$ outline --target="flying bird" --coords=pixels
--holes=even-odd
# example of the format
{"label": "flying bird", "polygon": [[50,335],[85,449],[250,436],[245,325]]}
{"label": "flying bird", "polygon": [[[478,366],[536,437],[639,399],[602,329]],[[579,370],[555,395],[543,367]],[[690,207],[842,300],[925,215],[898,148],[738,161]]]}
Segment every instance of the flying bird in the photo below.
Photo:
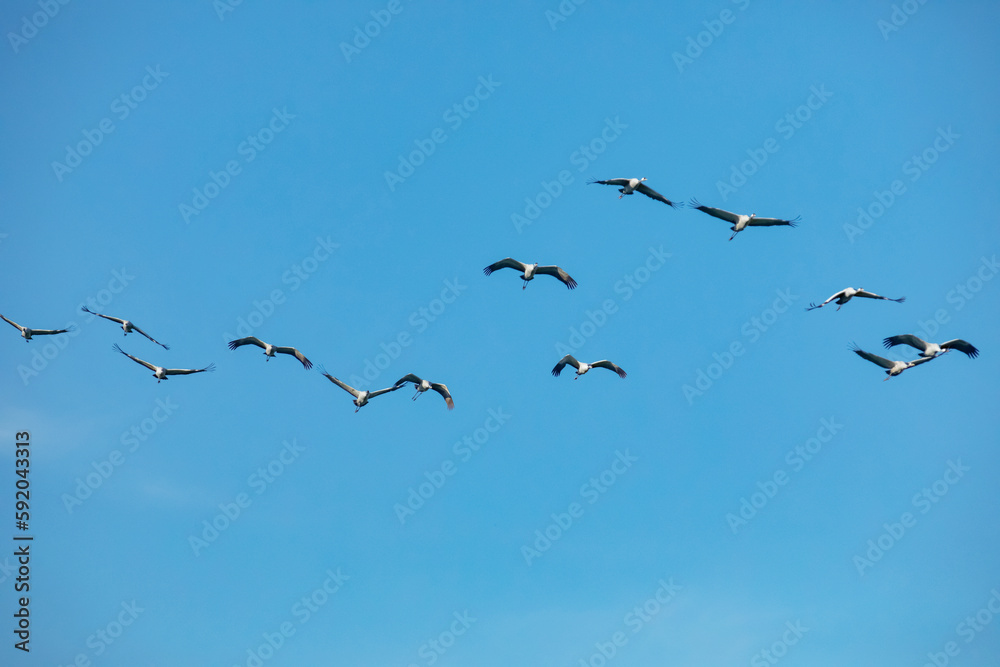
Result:
{"label": "flying bird", "polygon": [[449,410],[454,409],[454,403],[452,398],[446,385],[438,383],[432,383],[422,379],[413,374],[408,374],[395,383],[396,388],[403,386],[407,382],[413,382],[417,393],[413,396],[412,400],[416,400],[419,395],[429,390],[434,390],[444,398]]}
{"label": "flying bird", "polygon": [[39,335],[52,335],[70,332],[75,328],[71,325],[65,329],[53,330],[49,330],[31,329],[20,325],[0,314],[0,318],[7,322],[16,328],[20,330],[22,336],[25,340],[27,342],[31,340],[32,336]]}
{"label": "flying bird", "polygon": [[863,358],[886,369],[887,377],[883,380],[887,380],[894,376],[898,375],[905,370],[926,362],[930,361],[935,357],[923,357],[913,361],[908,362],[904,361],[893,361],[865,351],[861,349],[855,344],[852,350],[857,354]]}
{"label": "flying bird", "polygon": [[210,372],[215,370],[214,363],[202,369],[172,369],[156,366],[123,351],[118,344],[114,344],[113,349],[126,356],[138,363],[153,371],[158,382],[170,379],[166,376],[173,375],[184,375],[205,372]]}
{"label": "flying bird", "polygon": [[690,203],[691,207],[732,224],[731,229],[733,233],[729,240],[733,239],[737,233],[744,230],[748,226],[773,226],[782,225],[796,227],[799,221],[798,217],[790,220],[774,218],[758,218],[755,213],[750,215],[738,214],[720,209],[701,205],[696,199],[692,199]]}
{"label": "flying bird", "polygon": [[324,369],[320,368],[320,372],[332,382],[340,387],[355,397],[353,402],[356,406],[355,414],[362,407],[368,403],[370,399],[395,390],[399,388],[398,386],[391,387],[374,391],[360,391],[344,383],[338,379],[327,373]]}
{"label": "flying bird", "polygon": [[607,360],[602,360],[588,364],[580,362],[571,355],[566,355],[560,360],[552,370],[552,375],[558,377],[564,367],[568,364],[576,368],[576,374],[574,380],[583,375],[593,368],[605,368],[616,372],[621,378],[625,378],[627,374],[624,370],[615,364]]}
{"label": "flying bird", "polygon": [[92,311],[84,305],[81,311],[121,324],[123,330],[125,335],[133,331],[142,335],[151,341],[169,351],[169,346],[161,343],[153,338],[130,321],[123,319],[105,315]]}
{"label": "flying bird", "polygon": [[606,180],[591,180],[588,184],[600,184],[616,186],[620,186],[619,190],[620,194],[619,199],[627,195],[631,195],[637,191],[655,200],[660,201],[674,208],[678,208],[684,205],[678,202],[673,202],[643,183],[647,178],[643,177],[641,178],[617,178]]}
{"label": "flying bird", "polygon": [[819,305],[812,302],[806,310],[808,311],[822,307],[835,300],[838,305],[838,310],[852,298],[858,297],[894,301],[894,302],[901,303],[905,301],[905,297],[901,297],[897,299],[889,298],[865,291],[864,288],[857,288],[849,287],[838,292]]}
{"label": "flying bird", "polygon": [[533,280],[537,274],[551,275],[555,277],[566,285],[569,289],[573,289],[577,287],[577,283],[566,271],[559,267],[554,265],[544,266],[539,266],[537,263],[528,265],[508,257],[492,264],[484,268],[484,273],[487,277],[494,271],[504,268],[512,268],[522,272],[521,278],[524,282],[522,289],[525,289],[529,281]]}
{"label": "flying bird", "polygon": [[920,357],[934,358],[946,352],[950,349],[955,349],[965,354],[970,358],[976,358],[979,354],[979,350],[973,345],[962,339],[955,339],[939,344],[929,343],[913,335],[905,334],[885,338],[883,342],[887,349],[897,345],[904,344],[920,350]]}
{"label": "flying bird", "polygon": [[302,364],[306,370],[311,369],[313,364],[298,349],[291,347],[286,347],[274,346],[255,337],[252,336],[234,340],[229,342],[228,346],[230,350],[234,350],[242,346],[252,344],[264,349],[264,353],[267,362],[278,353],[286,354],[295,356]]}

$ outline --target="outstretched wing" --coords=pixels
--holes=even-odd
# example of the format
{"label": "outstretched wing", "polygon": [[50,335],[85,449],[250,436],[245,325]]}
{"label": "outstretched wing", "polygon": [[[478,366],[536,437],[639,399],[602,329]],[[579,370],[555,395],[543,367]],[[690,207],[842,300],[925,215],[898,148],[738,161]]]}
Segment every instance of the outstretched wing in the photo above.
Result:
{"label": "outstretched wing", "polygon": [[887,300],[896,302],[901,303],[905,301],[905,297],[895,299],[875,294],[864,290],[860,290],[853,295],[859,297],[883,300]]}
{"label": "outstretched wing", "polygon": [[565,366],[569,364],[579,370],[581,364],[571,355],[566,355],[559,361],[551,371],[552,375],[558,377]]}
{"label": "outstretched wing", "polygon": [[548,266],[538,266],[535,271],[536,274],[542,274],[551,275],[555,277],[565,284],[569,289],[573,289],[577,287],[577,282],[564,270],[557,266],[552,265]]}
{"label": "outstretched wing", "polygon": [[381,395],[390,392],[397,390],[400,386],[394,386],[386,388],[369,392],[368,397],[370,399]]}
{"label": "outstretched wing", "polygon": [[906,334],[904,335],[900,335],[888,337],[883,340],[883,343],[886,349],[888,349],[901,344],[910,346],[923,352],[927,350],[927,342],[913,335]]}
{"label": "outstretched wing", "polygon": [[145,332],[133,323],[131,328],[136,332],[142,335],[151,341],[169,351],[169,346],[161,343]]}
{"label": "outstretched wing", "polygon": [[853,349],[854,352],[863,358],[884,368],[891,369],[895,366],[894,362],[874,354],[866,352],[855,345]]}
{"label": "outstretched wing", "polygon": [[748,225],[751,226],[771,226],[784,225],[794,227],[798,225],[800,218],[798,217],[789,220],[776,218],[754,217],[749,220]]}
{"label": "outstretched wing", "polygon": [[119,324],[123,324],[125,320],[101,314],[91,310],[88,307],[84,306],[80,308],[84,312],[103,318],[107,320],[113,321]]}
{"label": "outstretched wing", "polygon": [[266,343],[255,337],[252,336],[234,340],[229,342],[228,346],[230,350],[234,350],[242,346],[250,344],[255,345],[263,349],[266,349]]}
{"label": "outstretched wing", "polygon": [[138,363],[155,372],[158,368],[152,364],[151,364],[125,352],[121,349],[117,343],[113,345],[113,349],[128,357],[134,361]]}
{"label": "outstretched wing", "polygon": [[689,204],[690,207],[708,214],[712,216],[723,220],[732,224],[736,224],[739,220],[739,215],[731,212],[716,208],[701,205],[696,199],[692,199]]}
{"label": "outstretched wing", "polygon": [[638,184],[635,189],[635,190],[655,200],[660,201],[674,208],[678,208],[684,205],[681,203],[673,202],[643,183]]}
{"label": "outstretched wing", "polygon": [[10,320],[1,314],[0,313],[0,318],[7,322],[19,330],[19,331],[22,330],[22,327],[16,323],[11,320]]}
{"label": "outstretched wing", "polygon": [[841,290],[830,297],[825,301],[818,305],[812,302],[809,307],[805,309],[808,311],[815,309],[820,308],[826,305],[832,301],[840,297],[844,294],[845,290]]}
{"label": "outstretched wing", "polygon": [[305,355],[295,348],[291,347],[274,347],[274,352],[295,356],[303,365],[306,370],[311,369],[313,364],[305,356]]}
{"label": "outstretched wing", "polygon": [[407,382],[411,382],[417,385],[419,385],[423,380],[414,374],[410,373],[396,381],[395,386],[401,386]]}
{"label": "outstretched wing", "polygon": [[201,369],[164,369],[164,375],[183,375],[204,372],[210,372],[215,370],[215,364],[213,363],[206,367]]}
{"label": "outstretched wing", "polygon": [[587,183],[590,184],[602,184],[616,186],[628,186],[631,181],[631,178],[613,178],[615,179],[601,180],[593,179]]}
{"label": "outstretched wing", "polygon": [[66,329],[52,330],[32,330],[32,335],[51,335],[65,333],[70,332],[71,328]]}
{"label": "outstretched wing", "polygon": [[621,378],[625,378],[627,375],[625,371],[621,368],[615,364],[607,360],[600,360],[589,365],[592,367],[596,367],[605,368],[613,371],[617,373]]}
{"label": "outstretched wing", "polygon": [[509,257],[485,267],[483,271],[485,275],[489,276],[494,271],[504,268],[515,268],[523,273],[526,269],[526,265]]}
{"label": "outstretched wing", "polygon": [[342,382],[338,379],[328,373],[320,366],[320,372],[332,382],[351,394],[356,398],[360,395],[359,391]]}
{"label": "outstretched wing", "polygon": [[976,347],[964,340],[960,339],[954,339],[941,344],[940,347],[950,349],[955,349],[964,353],[971,358],[975,358],[979,355],[979,351]]}
{"label": "outstretched wing", "polygon": [[445,399],[448,409],[450,410],[454,408],[454,402],[446,385],[438,383],[431,383],[431,388],[438,393]]}

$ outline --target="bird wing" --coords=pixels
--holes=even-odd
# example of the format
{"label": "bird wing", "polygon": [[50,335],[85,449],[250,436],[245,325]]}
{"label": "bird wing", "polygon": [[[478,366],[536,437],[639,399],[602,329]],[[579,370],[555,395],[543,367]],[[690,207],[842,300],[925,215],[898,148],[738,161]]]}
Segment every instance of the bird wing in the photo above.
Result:
{"label": "bird wing", "polygon": [[523,272],[526,270],[526,265],[509,257],[492,264],[484,268],[484,274],[488,276],[494,271],[503,268],[513,268]]}
{"label": "bird wing", "polygon": [[356,398],[360,395],[359,391],[348,385],[339,380],[328,373],[322,368],[320,368],[320,372],[332,382],[351,394]]}
{"label": "bird wing", "polygon": [[164,375],[183,375],[204,372],[210,372],[215,370],[215,364],[213,363],[206,367],[201,369],[164,369]]}
{"label": "bird wing", "polygon": [[[131,328],[136,332],[142,335],[151,341],[169,351],[169,346],[161,343],[145,332],[133,323]],[[113,317],[109,319],[114,319]]]}
{"label": "bird wing", "polygon": [[71,329],[61,329],[59,330],[32,330],[32,335],[51,335],[56,334],[67,333]]}
{"label": "bird wing", "polygon": [[113,345],[113,349],[121,353],[136,362],[155,372],[157,369],[157,367],[151,364],[125,352],[121,349],[117,343]]}
{"label": "bird wing", "polygon": [[381,395],[390,392],[397,390],[400,387],[396,386],[386,388],[369,392],[368,397],[370,399]]}
{"label": "bird wing", "polygon": [[231,351],[245,345],[252,344],[266,350],[266,343],[255,337],[252,336],[234,340],[229,342],[228,346]]}
{"label": "bird wing", "polygon": [[547,266],[537,266],[535,273],[538,274],[542,274],[551,275],[555,277],[565,284],[569,289],[573,289],[577,287],[577,282],[563,269],[557,266],[551,265]]}
{"label": "bird wing", "polygon": [[774,218],[754,217],[749,220],[748,225],[753,226],[768,226],[785,225],[795,227],[799,224],[799,217],[790,220]]}
{"label": "bird wing", "polygon": [[853,349],[854,352],[863,358],[884,368],[891,369],[895,366],[895,362],[889,360],[874,354],[865,351],[855,346]]}
{"label": "bird wing", "polygon": [[581,364],[571,355],[566,355],[561,359],[551,371],[552,375],[558,377],[565,365],[569,364],[579,370]]}
{"label": "bird wing", "polygon": [[118,318],[101,314],[91,310],[88,307],[84,306],[80,308],[82,311],[108,320],[113,321],[119,324],[123,324],[125,320]]}
{"label": "bird wing", "polygon": [[927,362],[932,361],[938,357],[935,356],[928,357],[920,357],[912,361],[908,362],[908,368],[916,366]]}
{"label": "bird wing", "polygon": [[274,347],[274,352],[295,356],[303,365],[306,370],[311,369],[313,363],[307,359],[304,354],[294,347]]}
{"label": "bird wing", "polygon": [[674,208],[678,208],[683,205],[683,204],[670,201],[665,197],[648,186],[642,183],[638,184],[635,189],[635,190],[655,200],[660,201]]}
{"label": "bird wing", "polygon": [[854,296],[866,298],[870,298],[874,299],[895,301],[896,302],[901,303],[905,301],[905,296],[898,299],[895,299],[878,295],[864,290],[860,290],[854,294]]}
{"label": "bird wing", "polygon": [[7,322],[19,330],[22,330],[22,327],[16,323],[11,320],[10,320],[1,314],[0,313],[0,318]]}
{"label": "bird wing", "polygon": [[841,290],[830,297],[825,301],[818,305],[811,303],[809,307],[805,309],[808,311],[814,309],[820,308],[824,306],[843,295],[846,290]]}
{"label": "bird wing", "polygon": [[627,186],[631,182],[631,178],[615,178],[611,179],[605,180],[599,180],[593,179],[587,184],[601,184],[617,186]]}
{"label": "bird wing", "polygon": [[902,344],[910,346],[921,351],[926,351],[927,347],[927,342],[913,335],[906,334],[904,335],[900,335],[888,337],[883,340],[883,344],[888,349],[894,346]]}
{"label": "bird wing", "polygon": [[627,375],[625,371],[621,368],[615,364],[607,360],[600,360],[589,365],[592,367],[596,367],[605,368],[613,371],[617,373],[621,378],[625,378]]}
{"label": "bird wing", "polygon": [[976,347],[964,340],[960,339],[954,339],[941,344],[940,345],[941,348],[955,349],[966,354],[971,358],[975,358],[979,355],[979,351]]}
{"label": "bird wing", "polygon": [[731,212],[716,208],[709,207],[701,205],[696,199],[692,199],[689,204],[691,207],[715,217],[726,221],[732,224],[736,224],[739,220],[739,215]]}
{"label": "bird wing", "polygon": [[411,382],[418,385],[422,382],[422,379],[415,375],[410,373],[395,382],[395,386],[401,386],[407,382]]}
{"label": "bird wing", "polygon": [[449,410],[454,409],[454,402],[446,385],[438,383],[431,383],[431,388],[442,396],[445,400]]}

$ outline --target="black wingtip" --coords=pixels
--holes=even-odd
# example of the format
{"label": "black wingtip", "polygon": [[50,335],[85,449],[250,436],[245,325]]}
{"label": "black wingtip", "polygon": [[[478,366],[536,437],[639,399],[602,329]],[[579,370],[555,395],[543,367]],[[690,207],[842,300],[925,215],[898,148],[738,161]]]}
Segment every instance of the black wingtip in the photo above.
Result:
{"label": "black wingtip", "polygon": [[892,337],[885,337],[887,338],[883,339],[883,344],[886,349],[891,349],[894,345],[892,341]]}
{"label": "black wingtip", "polygon": [[238,347],[236,344],[237,342],[238,341],[234,340],[227,343],[228,346],[230,350],[234,350]]}

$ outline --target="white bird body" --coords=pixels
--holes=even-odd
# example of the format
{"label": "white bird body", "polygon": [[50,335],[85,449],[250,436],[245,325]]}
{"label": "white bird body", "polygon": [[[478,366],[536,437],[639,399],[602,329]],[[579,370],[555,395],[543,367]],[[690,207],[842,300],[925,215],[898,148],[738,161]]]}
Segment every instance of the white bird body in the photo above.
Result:
{"label": "white bird body", "polygon": [[622,378],[626,377],[627,373],[617,365],[607,360],[602,360],[590,363],[580,362],[571,355],[565,355],[556,365],[551,371],[553,376],[558,377],[564,367],[568,364],[576,368],[576,374],[574,380],[585,374],[594,368],[606,368],[615,372]]}
{"label": "white bird body", "polygon": [[157,341],[129,320],[105,315],[91,310],[83,305],[82,311],[102,318],[111,321],[121,324],[125,336],[133,331],[145,337],[151,341],[169,351],[170,347]]}
{"label": "white bird body", "polygon": [[324,369],[320,368],[320,372],[332,382],[340,387],[355,397],[353,403],[356,407],[355,414],[373,398],[389,392],[394,391],[400,387],[396,386],[373,391],[361,390],[355,389],[326,372]]}
{"label": "white bird body", "polygon": [[245,345],[255,345],[263,349],[267,361],[278,353],[290,355],[295,357],[302,363],[303,367],[307,370],[312,368],[312,362],[307,359],[304,354],[294,347],[288,347],[276,346],[261,340],[258,338],[252,336],[234,340],[228,343],[229,348],[233,350]]}
{"label": "white bird body", "polygon": [[416,400],[419,395],[430,390],[434,390],[444,398],[449,410],[454,409],[454,402],[446,385],[438,383],[433,383],[420,378],[413,374],[408,374],[395,383],[396,388],[402,387],[407,382],[413,383],[417,393],[413,396],[412,400]]}
{"label": "white bird body", "polygon": [[215,370],[214,363],[202,369],[172,369],[158,366],[140,359],[123,351],[116,343],[112,348],[149,369],[155,372],[153,376],[157,378],[158,382],[168,380],[168,375],[184,375],[205,372],[210,372]]}
{"label": "white bird body", "polygon": [[979,350],[973,345],[962,339],[953,339],[940,344],[931,343],[909,334],[886,337],[882,343],[888,349],[896,345],[906,344],[920,351],[919,356],[933,358],[941,355],[952,349],[962,352],[970,358],[976,358],[979,354]]}
{"label": "white bird body", "polygon": [[757,217],[755,213],[749,215],[739,214],[716,208],[701,205],[696,199],[692,199],[689,205],[693,208],[730,223],[733,233],[729,240],[733,240],[734,236],[749,226],[784,226],[797,227],[800,218],[790,219],[766,218]]}
{"label": "white bird body", "polygon": [[674,208],[679,208],[682,204],[671,201],[651,188],[642,183],[647,180],[646,176],[641,178],[617,178],[606,180],[591,180],[588,184],[602,184],[615,186],[619,186],[620,199],[627,195],[631,195],[637,191],[653,199],[664,203]]}
{"label": "white bird body", "polygon": [[22,326],[0,314],[0,318],[7,322],[16,328],[21,332],[21,336],[25,339],[25,342],[29,342],[34,335],[52,335],[66,333],[73,330],[72,326],[67,327],[66,329],[54,330],[37,330]]}
{"label": "white bird body", "polygon": [[901,297],[897,299],[882,296],[867,291],[862,288],[856,289],[852,287],[848,287],[836,293],[820,304],[811,303],[807,311],[820,308],[835,300],[838,305],[837,311],[854,297],[893,301],[899,303],[903,303],[906,297]]}
{"label": "white bird body", "polygon": [[907,362],[908,361],[890,360],[885,358],[865,351],[855,345],[852,350],[861,357],[886,369],[887,377],[883,380],[887,380],[899,374],[908,369],[932,360],[935,357],[922,357],[916,360]]}
{"label": "white bird body", "polygon": [[484,274],[488,276],[495,271],[504,268],[512,268],[521,272],[524,283],[521,289],[525,289],[529,281],[533,280],[538,274],[545,275],[551,275],[565,284],[569,290],[577,287],[577,282],[563,269],[554,265],[541,266],[537,263],[531,264],[526,264],[509,257],[483,268]]}

